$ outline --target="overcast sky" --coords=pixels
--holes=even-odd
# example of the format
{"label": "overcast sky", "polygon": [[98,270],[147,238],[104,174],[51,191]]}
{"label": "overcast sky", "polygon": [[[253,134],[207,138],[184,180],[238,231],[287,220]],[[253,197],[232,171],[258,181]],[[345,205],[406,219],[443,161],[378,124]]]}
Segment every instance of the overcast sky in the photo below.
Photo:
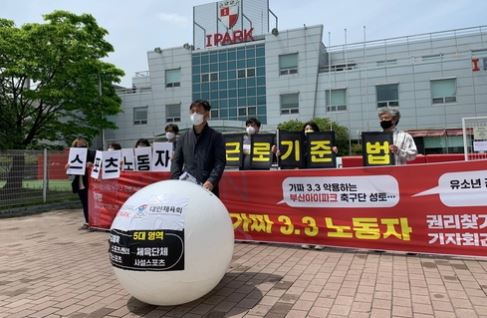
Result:
{"label": "overcast sky", "polygon": [[[342,44],[344,40],[344,29],[347,28],[348,43],[359,42],[363,40],[363,26],[366,26],[367,40],[371,40],[477,26],[487,25],[487,1],[480,0],[309,0],[269,0],[271,9],[279,18],[279,30],[320,24],[324,25],[324,43],[328,44],[328,32],[331,32],[332,45]],[[192,6],[212,2],[205,0],[85,0],[0,0],[0,17],[14,20],[18,26],[28,22],[41,22],[43,14],[62,9],[77,13],[91,13],[101,26],[109,31],[108,40],[115,47],[115,52],[109,56],[108,61],[123,69],[126,74],[121,84],[125,86],[131,86],[131,79],[135,72],[148,70],[146,52],[156,47],[167,48],[192,42]]]}

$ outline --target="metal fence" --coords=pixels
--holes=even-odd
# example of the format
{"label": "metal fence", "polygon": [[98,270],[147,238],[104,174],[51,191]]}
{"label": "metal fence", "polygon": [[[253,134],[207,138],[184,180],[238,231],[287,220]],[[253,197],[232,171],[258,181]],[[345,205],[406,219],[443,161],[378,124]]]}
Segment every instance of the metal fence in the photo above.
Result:
{"label": "metal fence", "polygon": [[0,151],[0,211],[14,208],[58,202],[76,200],[77,196],[71,192],[71,182],[65,171],[64,166],[68,158],[68,152],[59,151],[37,150],[9,150],[5,151]]}

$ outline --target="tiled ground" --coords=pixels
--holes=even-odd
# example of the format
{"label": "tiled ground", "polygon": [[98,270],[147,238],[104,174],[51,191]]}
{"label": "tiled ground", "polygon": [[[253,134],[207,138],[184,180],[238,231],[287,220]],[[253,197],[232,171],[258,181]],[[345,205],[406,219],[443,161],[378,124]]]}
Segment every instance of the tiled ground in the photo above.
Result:
{"label": "tiled ground", "polygon": [[80,231],[81,210],[51,212],[34,216],[0,220],[0,317],[270,317],[468,317],[487,316],[487,260],[418,256],[333,249],[318,251],[271,244],[236,244],[231,268],[218,287],[208,295],[190,304],[172,307],[161,307],[146,305],[130,297],[117,282],[107,256],[107,233]]}

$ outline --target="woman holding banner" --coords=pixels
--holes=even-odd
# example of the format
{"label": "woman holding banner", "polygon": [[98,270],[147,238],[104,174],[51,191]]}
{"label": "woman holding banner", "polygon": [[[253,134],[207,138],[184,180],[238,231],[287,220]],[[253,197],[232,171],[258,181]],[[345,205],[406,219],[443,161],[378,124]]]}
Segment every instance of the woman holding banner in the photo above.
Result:
{"label": "woman holding banner", "polygon": [[[88,200],[88,170],[86,168],[84,176],[76,175],[72,182],[72,189],[73,193],[77,193],[82,205],[85,222],[80,228],[80,230],[87,229],[89,228]],[[72,142],[71,147],[76,148],[87,148],[88,144],[87,140],[81,137],[78,137]],[[95,153],[94,151],[88,149],[86,161],[88,167],[93,164]],[[68,162],[65,168],[67,169],[69,164]]]}

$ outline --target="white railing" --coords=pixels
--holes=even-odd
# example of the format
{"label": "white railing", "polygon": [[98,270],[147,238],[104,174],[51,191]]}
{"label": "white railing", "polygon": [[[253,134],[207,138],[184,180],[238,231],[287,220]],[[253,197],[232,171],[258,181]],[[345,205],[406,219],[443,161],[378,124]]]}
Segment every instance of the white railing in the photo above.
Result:
{"label": "white railing", "polygon": [[469,35],[473,35],[477,34],[482,35],[487,32],[487,26],[483,25],[483,26],[472,27],[459,29],[435,32],[406,36],[395,37],[386,39],[376,40],[331,46],[327,48],[327,52],[336,52],[346,50],[353,50],[364,49],[394,45],[403,44],[411,44],[415,42],[435,40],[445,38],[452,38]]}

